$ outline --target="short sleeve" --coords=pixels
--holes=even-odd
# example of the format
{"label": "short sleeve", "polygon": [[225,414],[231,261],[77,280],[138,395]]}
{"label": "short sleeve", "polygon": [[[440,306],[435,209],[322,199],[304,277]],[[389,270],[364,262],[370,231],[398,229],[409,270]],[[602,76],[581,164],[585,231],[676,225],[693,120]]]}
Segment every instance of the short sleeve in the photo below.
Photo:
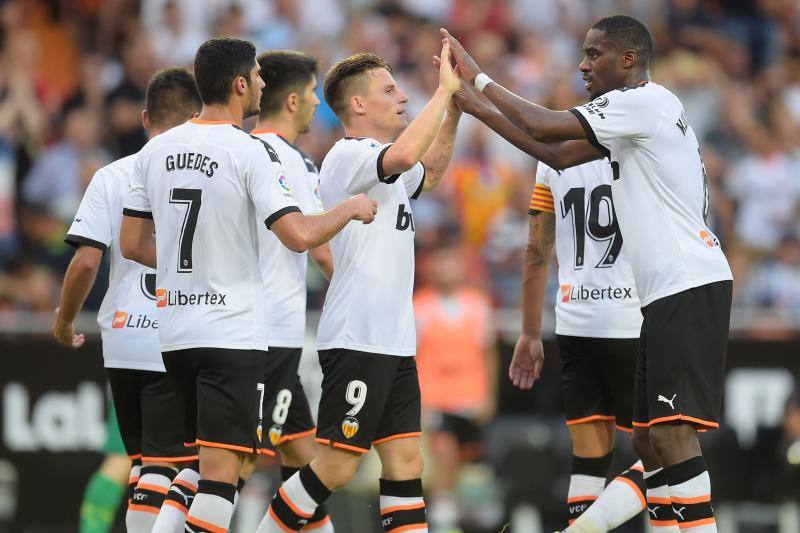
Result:
{"label": "short sleeve", "polygon": [[144,172],[142,165],[143,158],[140,153],[135,162],[133,174],[131,178],[130,185],[123,207],[123,215],[141,218],[153,219],[151,205],[147,193]]}
{"label": "short sleeve", "polygon": [[645,85],[640,87],[621,90],[614,90],[583,105],[570,109],[583,126],[588,140],[607,156],[609,155],[610,141],[621,138],[643,141],[649,140],[656,132],[660,123],[661,107],[659,101],[654,98],[656,94]]}
{"label": "short sleeve", "polygon": [[112,241],[112,215],[110,211],[105,186],[101,169],[95,174],[86,190],[74,219],[65,238],[66,243],[77,248],[83,245],[91,246],[99,249],[105,253]]}
{"label": "short sleeve", "polygon": [[392,184],[399,178],[400,174],[386,176],[383,172],[382,164],[386,151],[391,147],[392,143],[382,144],[373,139],[361,139],[355,142],[348,142],[343,149],[339,152],[338,157],[348,159],[348,173],[336,175],[335,178],[347,193],[353,195],[364,193],[378,183]]}
{"label": "short sleeve", "polygon": [[248,192],[260,219],[270,228],[274,222],[288,213],[301,211],[289,184],[282,166],[273,151],[269,150],[267,144],[259,140],[263,147],[256,150],[251,160],[249,171],[246,176]]}
{"label": "short sleeve", "polygon": [[319,187],[319,172],[313,160],[306,153],[300,152],[307,170],[307,177],[309,185],[311,189],[311,202],[313,206],[308,212],[308,214],[324,213],[324,208],[321,197]]}
{"label": "short sleeve", "polygon": [[401,175],[406,191],[406,192],[410,199],[417,199],[422,192],[425,179],[425,167],[420,161],[416,165]]}
{"label": "short sleeve", "polygon": [[553,175],[557,175],[557,172],[540,161],[537,166],[535,187],[531,197],[529,208],[529,214],[533,215],[539,212],[543,212],[554,213],[554,205],[552,193],[550,187],[550,181]]}

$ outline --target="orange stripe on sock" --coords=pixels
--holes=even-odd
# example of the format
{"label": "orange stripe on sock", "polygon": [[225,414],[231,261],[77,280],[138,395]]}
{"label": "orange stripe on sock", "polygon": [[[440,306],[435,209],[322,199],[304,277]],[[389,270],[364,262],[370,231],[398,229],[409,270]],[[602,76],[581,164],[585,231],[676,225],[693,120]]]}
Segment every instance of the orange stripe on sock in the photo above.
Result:
{"label": "orange stripe on sock", "polygon": [[653,526],[658,527],[677,526],[678,524],[677,520],[673,519],[674,520],[650,520],[650,524]]}
{"label": "orange stripe on sock", "polygon": [[670,498],[647,497],[647,503],[649,504],[664,505],[671,505],[672,501]]}
{"label": "orange stripe on sock", "polygon": [[273,510],[271,505],[268,510],[268,514],[273,520],[279,528],[288,533],[293,533],[297,530],[294,530],[285,525],[278,517]]}
{"label": "orange stripe on sock", "polygon": [[585,495],[583,496],[578,496],[572,497],[567,499],[567,503],[573,503],[585,501],[592,501],[597,500],[598,496],[594,495]]}
{"label": "orange stripe on sock", "polygon": [[195,485],[193,485],[188,482],[184,480],[174,480],[173,483],[175,485],[181,486],[195,493],[197,492],[198,487]]}
{"label": "orange stripe on sock", "polygon": [[191,516],[188,516],[186,521],[190,524],[201,527],[207,530],[212,533],[227,533],[229,529],[223,528],[218,526]]}
{"label": "orange stripe on sock", "polygon": [[424,508],[426,503],[422,502],[413,504],[395,506],[379,510],[382,516],[393,512],[406,510],[410,510]]}
{"label": "orange stripe on sock", "polygon": [[644,468],[639,466],[633,465],[635,466],[631,466],[630,470],[634,470],[639,472],[644,473]]}
{"label": "orange stripe on sock", "polygon": [[138,483],[135,489],[147,490],[155,492],[166,495],[169,490],[168,486],[167,488],[155,485]]}
{"label": "orange stripe on sock", "polygon": [[162,505],[168,505],[173,507],[177,509],[182,513],[185,515],[188,515],[188,508],[187,508],[182,504],[176,501],[172,500],[165,500]]}
{"label": "orange stripe on sock", "polygon": [[714,524],[716,519],[712,517],[710,518],[702,519],[689,522],[678,523],[679,529],[686,529],[700,526],[705,525]]}
{"label": "orange stripe on sock", "polygon": [[615,479],[628,485],[635,493],[638,497],[641,505],[641,509],[644,509],[647,505],[647,503],[644,495],[638,486],[634,482],[629,479],[625,477],[620,476]]}
{"label": "orange stripe on sock", "polygon": [[291,500],[286,493],[282,485],[278,491],[280,495],[285,502],[295,514],[303,518],[310,518],[314,513],[307,513],[298,508]]}
{"label": "orange stripe on sock", "polygon": [[417,524],[412,524],[393,529],[392,528],[392,533],[399,533],[413,530],[418,529],[422,529],[427,531],[427,523],[419,523]]}
{"label": "orange stripe on sock", "polygon": [[326,515],[323,519],[310,523],[303,527],[302,531],[311,531],[327,524],[331,521],[330,516]]}
{"label": "orange stripe on sock", "polygon": [[709,502],[711,499],[711,494],[707,494],[698,497],[688,498],[682,498],[672,497],[671,500],[673,503],[684,504],[693,504]]}
{"label": "orange stripe on sock", "polygon": [[160,509],[158,508],[144,505],[134,504],[129,504],[128,510],[132,511],[136,511],[145,512],[158,515]]}
{"label": "orange stripe on sock", "polygon": [[398,434],[379,439],[372,442],[373,445],[381,444],[382,443],[397,439],[406,438],[418,437],[423,434],[420,432],[410,432],[406,433]]}

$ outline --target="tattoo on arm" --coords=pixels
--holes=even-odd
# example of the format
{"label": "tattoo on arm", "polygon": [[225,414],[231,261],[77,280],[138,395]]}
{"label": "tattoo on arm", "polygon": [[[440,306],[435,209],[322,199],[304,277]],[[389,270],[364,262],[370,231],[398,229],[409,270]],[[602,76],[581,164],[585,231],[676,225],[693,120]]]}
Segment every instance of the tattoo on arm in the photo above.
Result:
{"label": "tattoo on arm", "polygon": [[543,266],[547,265],[555,239],[555,216],[550,213],[539,212],[533,215],[530,238],[528,244],[528,252],[531,259],[532,266]]}

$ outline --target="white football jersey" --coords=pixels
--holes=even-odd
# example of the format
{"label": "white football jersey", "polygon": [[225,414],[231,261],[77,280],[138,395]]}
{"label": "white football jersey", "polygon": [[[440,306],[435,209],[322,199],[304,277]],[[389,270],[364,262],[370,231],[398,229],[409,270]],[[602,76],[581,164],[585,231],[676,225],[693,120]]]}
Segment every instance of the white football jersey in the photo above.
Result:
{"label": "white football jersey", "polygon": [[76,247],[83,245],[92,246],[110,254],[110,276],[108,289],[103,299],[97,318],[101,333],[104,362],[104,367],[165,372],[158,340],[158,323],[155,305],[155,271],[122,257],[119,247],[119,236],[122,218],[122,206],[128,191],[134,171],[135,154],[105,166],[96,172],[86,190],[74,220],[64,241]]}
{"label": "white football jersey", "polygon": [[559,289],[556,301],[556,334],[595,338],[639,338],[642,316],[631,267],[627,257],[628,243],[624,241],[616,219],[611,187],[612,175],[611,167],[606,160],[597,160],[558,172],[539,161],[536,182],[530,205],[531,212],[538,211],[554,213],[557,258],[559,267]]}
{"label": "white football jersey", "polygon": [[288,212],[299,211],[275,151],[263,141],[226,122],[211,122],[194,119],[153,138],[138,154],[133,183],[125,204],[124,215],[154,218],[158,261],[156,293],[161,351],[195,348],[267,349],[266,320],[269,298],[261,278],[258,261],[258,234],[261,224],[269,225]]}
{"label": "white football jersey", "polygon": [[414,278],[414,222],[409,200],[421,194],[425,173],[421,162],[401,175],[382,176],[381,164],[385,151],[391,146],[370,138],[343,138],[333,146],[323,161],[320,174],[320,190],[324,208],[331,208],[350,197],[361,193],[378,202],[378,212],[374,221],[367,225],[353,220],[330,241],[334,263],[334,275],[327,292],[318,331],[318,350],[341,348],[398,356],[413,356],[417,348],[412,297]]}
{"label": "white football jersey", "polygon": [[687,121],[682,104],[677,97],[665,88],[652,82],[644,82],[635,88],[612,91],[586,104],[569,110],[581,121],[589,139],[610,159],[613,172],[612,186],[615,208],[638,291],[643,307],[655,300],[692,288],[732,278],[731,271],[717,239],[705,223],[708,207],[708,186],[696,136]]}
{"label": "white football jersey", "polygon": [[[259,230],[259,259],[262,278],[267,288],[269,299],[268,341],[271,347],[303,347],[305,334],[307,288],[306,284],[308,257],[307,252],[297,253],[290,250],[283,245],[275,234],[265,228]],[[319,195],[319,174],[312,159],[276,132],[268,130],[253,130],[252,134],[264,140],[275,149],[285,170],[287,180],[303,214],[315,214],[323,211],[322,203]]]}

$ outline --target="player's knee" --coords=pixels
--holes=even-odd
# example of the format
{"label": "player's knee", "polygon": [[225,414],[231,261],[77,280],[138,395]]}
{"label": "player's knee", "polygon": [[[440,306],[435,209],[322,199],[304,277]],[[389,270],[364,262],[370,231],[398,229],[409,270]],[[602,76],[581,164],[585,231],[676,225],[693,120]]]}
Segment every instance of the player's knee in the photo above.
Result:
{"label": "player's knee", "polygon": [[420,447],[418,446],[405,446],[392,450],[393,453],[382,456],[382,477],[386,479],[397,480],[417,479],[422,477],[424,466],[423,456]]}
{"label": "player's knee", "polygon": [[670,457],[676,454],[689,449],[696,445],[697,441],[697,436],[696,429],[689,424],[658,424],[649,428],[649,441],[652,448],[660,458]]}
{"label": "player's knee", "polygon": [[653,453],[651,447],[648,428],[635,428],[632,435],[632,444],[634,451],[639,458],[648,457]]}
{"label": "player's knee", "polygon": [[312,463],[312,468],[319,478],[328,489],[334,492],[347,485],[353,477],[360,461],[361,455],[329,447],[321,447],[316,458]]}

